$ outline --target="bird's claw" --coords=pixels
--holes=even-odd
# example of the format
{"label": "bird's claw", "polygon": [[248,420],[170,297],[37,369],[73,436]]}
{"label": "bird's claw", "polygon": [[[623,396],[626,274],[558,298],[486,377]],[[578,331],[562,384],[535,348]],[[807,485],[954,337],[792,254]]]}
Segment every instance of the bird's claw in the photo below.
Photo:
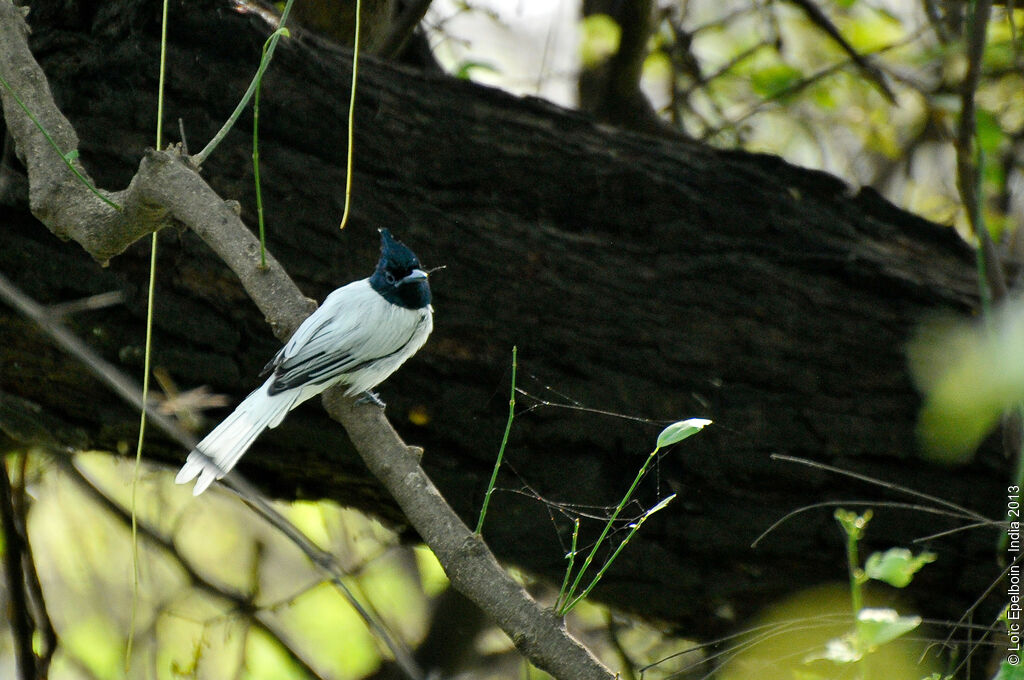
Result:
{"label": "bird's claw", "polygon": [[378,394],[370,390],[366,390],[355,402],[357,404],[366,404],[371,403],[382,409],[386,408],[386,403],[382,400],[380,398]]}

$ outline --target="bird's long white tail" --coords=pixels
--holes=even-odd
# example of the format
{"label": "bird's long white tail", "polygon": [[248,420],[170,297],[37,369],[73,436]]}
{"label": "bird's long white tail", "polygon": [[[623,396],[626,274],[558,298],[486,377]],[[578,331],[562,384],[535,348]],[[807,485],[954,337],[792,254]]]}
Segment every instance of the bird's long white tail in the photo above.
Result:
{"label": "bird's long white tail", "polygon": [[297,390],[291,390],[273,395],[268,394],[269,381],[249,395],[232,413],[203,439],[189,455],[186,462],[175,478],[176,484],[184,484],[198,477],[193,494],[198,495],[207,489],[215,479],[221,479],[233,468],[259,435],[268,427],[274,427],[280,423],[286,413],[296,404]]}

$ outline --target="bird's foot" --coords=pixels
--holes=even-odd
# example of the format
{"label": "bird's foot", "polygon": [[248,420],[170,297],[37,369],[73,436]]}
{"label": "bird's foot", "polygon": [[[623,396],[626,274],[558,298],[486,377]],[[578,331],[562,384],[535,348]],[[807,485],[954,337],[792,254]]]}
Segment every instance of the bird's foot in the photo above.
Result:
{"label": "bird's foot", "polygon": [[381,400],[378,394],[367,389],[356,401],[356,404],[364,404],[371,403],[382,409],[386,407],[385,401]]}

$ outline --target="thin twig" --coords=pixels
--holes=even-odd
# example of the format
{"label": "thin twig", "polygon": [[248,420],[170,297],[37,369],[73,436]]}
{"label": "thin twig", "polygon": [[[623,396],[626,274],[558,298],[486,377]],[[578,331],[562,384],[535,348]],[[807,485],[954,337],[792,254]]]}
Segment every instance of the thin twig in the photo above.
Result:
{"label": "thin twig", "polygon": [[846,39],[836,26],[813,0],[788,0],[793,4],[801,8],[811,21],[828,35],[857,65],[871,81],[875,84],[890,103],[896,105],[896,99],[881,69],[866,56],[857,51]]}
{"label": "thin twig", "polygon": [[32,549],[31,542],[27,540],[28,536],[27,524],[28,506],[25,490],[25,484],[28,456],[22,452],[20,456],[20,468],[16,484],[12,484],[12,497],[14,512],[20,535],[24,537],[22,561],[26,587],[32,614],[40,640],[37,668],[40,678],[48,677],[49,666],[58,646],[58,638],[47,608]]}
{"label": "thin twig", "polygon": [[992,4],[991,0],[979,0],[969,5],[966,41],[967,68],[961,87],[961,114],[956,133],[957,183],[972,231],[979,240],[979,267],[985,275],[978,282],[988,284],[981,292],[983,304],[998,302],[1006,297],[1007,288],[995,249],[981,214],[980,177],[978,166],[978,148],[976,144],[976,106],[975,97],[982,75],[982,61]]}
{"label": "thin twig", "polygon": [[4,547],[3,554],[9,602],[8,606],[12,635],[14,639],[15,655],[19,674],[22,680],[35,680],[39,677],[36,666],[37,660],[32,644],[34,625],[28,606],[23,568],[23,538],[17,529],[11,487],[5,458],[0,457],[0,523],[4,539]]}
{"label": "thin twig", "polygon": [[402,52],[417,27],[431,5],[432,0],[411,0],[404,8],[396,19],[391,22],[389,33],[377,51],[378,56],[388,59],[394,59]]}
{"label": "thin twig", "polygon": [[[173,541],[165,537],[153,527],[143,520],[136,520],[136,527],[139,535],[151,543],[161,548],[178,562],[194,587],[212,596],[230,603],[236,611],[247,615],[248,619],[260,630],[276,641],[291,660],[310,677],[317,678],[322,677],[285,640],[284,635],[261,618],[250,597],[223,589],[205,577],[187,560],[178,551]],[[56,456],[57,460],[65,473],[77,486],[97,503],[109,512],[127,528],[131,528],[131,516],[127,510],[103,491],[98,484],[75,466],[67,456]]]}
{"label": "thin twig", "polygon": [[[119,369],[102,358],[93,350],[48,313],[46,309],[20,291],[8,278],[0,274],[0,298],[35,323],[42,330],[54,340],[57,345],[79,360],[119,396],[135,408],[141,410],[142,406],[142,391],[133,380],[123,374]],[[148,418],[182,445],[190,448],[195,442],[195,438],[180,428],[173,420],[156,412],[150,412]]]}
{"label": "thin twig", "polygon": [[[365,608],[343,582],[344,571],[331,554],[319,548],[281,514],[263,500],[261,493],[234,470],[224,481],[227,486],[233,490],[266,521],[287,536],[309,559],[329,576],[330,580],[363,618],[367,625],[389,649],[409,678],[423,677],[407,648],[392,634],[382,622]],[[141,389],[137,384],[99,356],[58,322],[49,317],[45,309],[26,296],[0,273],[0,299],[4,299],[26,316],[34,321],[66,350],[81,361],[120,396],[138,409],[142,405]],[[187,449],[195,448],[196,439],[168,417],[153,409],[147,414],[150,420]]]}

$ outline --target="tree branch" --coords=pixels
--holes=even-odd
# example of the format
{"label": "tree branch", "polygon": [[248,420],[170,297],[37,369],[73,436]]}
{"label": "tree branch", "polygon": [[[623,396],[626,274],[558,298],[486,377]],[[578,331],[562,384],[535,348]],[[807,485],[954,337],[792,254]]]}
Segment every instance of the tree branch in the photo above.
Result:
{"label": "tree branch", "polygon": [[858,52],[846,39],[836,26],[813,0],[788,0],[804,11],[810,21],[821,29],[844,51],[848,54],[853,62],[858,66],[868,79],[875,83],[879,90],[891,104],[896,104],[896,99],[886,79],[884,72],[866,56]]}
{"label": "tree branch", "polygon": [[[258,242],[237,216],[176,151],[150,151],[127,190],[118,196],[129,214],[145,217],[150,228],[125,230],[122,217],[94,198],[87,204],[81,195],[85,188],[67,179],[62,160],[58,176],[52,150],[7,94],[3,100],[5,116],[20,154],[29,169],[32,212],[54,232],[74,239],[100,260],[117,254],[139,237],[165,224],[169,215],[197,233],[234,272],[280,338],[287,337],[311,311],[310,304],[276,260],[268,254],[266,268],[260,268]],[[483,608],[536,666],[563,680],[613,678],[611,672],[566,632],[562,620],[540,607],[502,568],[480,539],[467,529],[423,472],[409,447],[398,437],[380,410],[372,406],[357,407],[336,388],[324,396],[329,413],[343,424],[358,452],[389,490],[440,561],[454,586]],[[9,0],[0,1],[0,60],[0,66],[33,111],[47,111],[44,123],[60,130],[64,153],[78,147],[76,134],[52,101],[43,73],[27,48],[25,20]]]}
{"label": "tree branch", "polygon": [[[192,586],[215,598],[225,601],[241,614],[247,615],[251,622],[260,630],[276,641],[292,662],[312,678],[321,678],[320,674],[286,641],[283,633],[261,617],[251,598],[240,593],[227,590],[217,585],[198,572],[193,565],[180,554],[172,540],[164,537],[153,527],[141,519],[137,519],[137,526],[139,534],[152,544],[162,549],[176,560],[190,580]],[[111,514],[127,528],[131,528],[131,516],[128,511],[103,491],[95,482],[82,472],[65,456],[56,457],[63,470],[80,489]]]}
{"label": "tree branch", "polygon": [[388,34],[376,52],[380,56],[387,59],[396,59],[405,47],[408,41],[430,7],[432,0],[410,0],[391,23]]}

